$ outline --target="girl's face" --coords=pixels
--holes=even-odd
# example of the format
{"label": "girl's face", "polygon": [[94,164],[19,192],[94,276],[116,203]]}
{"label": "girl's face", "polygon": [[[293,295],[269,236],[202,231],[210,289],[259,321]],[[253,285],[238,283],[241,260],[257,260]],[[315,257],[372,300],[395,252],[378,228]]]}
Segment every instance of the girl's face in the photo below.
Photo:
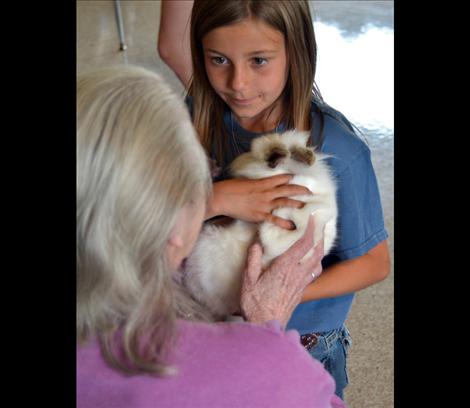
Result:
{"label": "girl's face", "polygon": [[[246,19],[239,23],[214,29],[205,35],[202,40],[206,71],[211,85],[215,91],[228,105],[241,125],[248,130],[257,131],[264,131],[272,129],[276,125],[282,111],[281,96],[286,84],[288,73],[288,68],[284,37],[282,33],[274,29],[262,21],[254,19]],[[267,121],[267,116],[271,107],[275,107],[274,111]]]}

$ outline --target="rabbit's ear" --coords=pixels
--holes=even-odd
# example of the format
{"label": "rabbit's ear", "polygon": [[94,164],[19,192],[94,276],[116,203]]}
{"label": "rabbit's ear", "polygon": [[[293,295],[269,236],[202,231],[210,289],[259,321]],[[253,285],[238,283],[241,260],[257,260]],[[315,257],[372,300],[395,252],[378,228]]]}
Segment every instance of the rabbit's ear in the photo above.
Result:
{"label": "rabbit's ear", "polygon": [[268,165],[270,168],[274,168],[284,160],[289,154],[288,150],[283,146],[281,145],[276,145],[272,147],[271,147],[267,153],[266,156],[266,161]]}
{"label": "rabbit's ear", "polygon": [[290,149],[291,157],[292,159],[299,162],[308,165],[306,166],[311,166],[314,164],[315,160],[315,155],[311,149],[298,147],[293,147]]}

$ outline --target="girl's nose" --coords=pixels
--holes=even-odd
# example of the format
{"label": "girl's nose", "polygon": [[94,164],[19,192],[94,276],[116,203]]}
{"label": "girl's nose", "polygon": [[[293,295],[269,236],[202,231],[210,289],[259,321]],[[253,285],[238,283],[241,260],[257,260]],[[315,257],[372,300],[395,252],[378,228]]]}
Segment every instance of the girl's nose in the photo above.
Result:
{"label": "girl's nose", "polygon": [[245,89],[247,85],[248,81],[248,70],[244,67],[241,65],[237,66],[233,66],[232,75],[230,82],[230,87],[235,91],[239,92],[243,92]]}

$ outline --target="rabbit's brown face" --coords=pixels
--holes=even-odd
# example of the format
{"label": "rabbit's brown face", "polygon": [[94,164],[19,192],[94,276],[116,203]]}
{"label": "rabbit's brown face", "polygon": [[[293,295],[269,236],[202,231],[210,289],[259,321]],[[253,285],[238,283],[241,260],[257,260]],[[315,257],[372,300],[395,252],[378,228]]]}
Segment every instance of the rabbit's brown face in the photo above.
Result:
{"label": "rabbit's brown face", "polygon": [[279,164],[283,162],[283,160],[289,156],[289,152],[284,146],[279,144],[276,144],[269,147],[266,153],[266,159],[265,159],[267,163],[270,168],[275,168]]}
{"label": "rabbit's brown face", "polygon": [[275,168],[286,159],[289,158],[304,164],[308,166],[312,166],[315,161],[315,156],[312,150],[299,146],[290,147],[289,151],[286,147],[281,144],[275,144],[268,147],[265,155],[265,159],[267,163],[270,168]]}

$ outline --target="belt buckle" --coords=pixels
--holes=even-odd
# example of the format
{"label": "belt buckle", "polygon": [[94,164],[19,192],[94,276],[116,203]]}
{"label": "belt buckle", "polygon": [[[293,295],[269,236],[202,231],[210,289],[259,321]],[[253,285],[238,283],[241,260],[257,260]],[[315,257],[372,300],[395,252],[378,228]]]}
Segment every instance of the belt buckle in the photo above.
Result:
{"label": "belt buckle", "polygon": [[313,349],[311,348],[315,347],[318,342],[318,335],[315,333],[309,333],[300,336],[301,344],[308,350]]}

